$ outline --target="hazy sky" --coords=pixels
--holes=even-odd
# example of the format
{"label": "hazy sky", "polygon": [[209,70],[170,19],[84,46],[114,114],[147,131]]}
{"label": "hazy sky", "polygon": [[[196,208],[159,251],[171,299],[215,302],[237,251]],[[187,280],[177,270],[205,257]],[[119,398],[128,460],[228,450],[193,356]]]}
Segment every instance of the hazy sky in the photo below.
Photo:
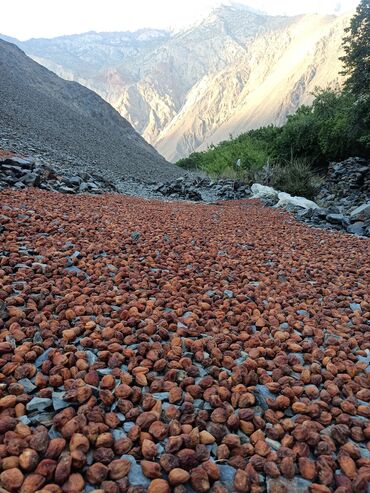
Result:
{"label": "hazy sky", "polygon": [[[230,1],[210,0],[0,0],[0,33],[15,37],[23,40],[32,37],[52,37],[65,34],[79,33],[92,30],[99,31],[117,31],[134,30],[144,27],[171,28],[177,29],[196,21],[211,10],[215,6],[221,3],[228,4]],[[339,13],[353,9],[358,5],[359,0],[239,0],[239,2],[275,14],[296,14],[306,12]]]}

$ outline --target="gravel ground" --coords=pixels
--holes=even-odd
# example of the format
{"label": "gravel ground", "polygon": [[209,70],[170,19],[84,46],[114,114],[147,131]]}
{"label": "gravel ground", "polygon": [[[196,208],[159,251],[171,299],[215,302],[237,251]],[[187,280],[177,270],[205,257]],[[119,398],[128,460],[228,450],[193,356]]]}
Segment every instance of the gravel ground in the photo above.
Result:
{"label": "gravel ground", "polygon": [[274,493],[367,493],[370,477],[370,347],[369,240],[307,227],[285,212],[264,207],[255,201],[227,202],[215,205],[152,201],[121,196],[62,195],[34,189],[0,191],[0,325],[0,478],[1,492],[41,493],[142,493],[229,492]]}

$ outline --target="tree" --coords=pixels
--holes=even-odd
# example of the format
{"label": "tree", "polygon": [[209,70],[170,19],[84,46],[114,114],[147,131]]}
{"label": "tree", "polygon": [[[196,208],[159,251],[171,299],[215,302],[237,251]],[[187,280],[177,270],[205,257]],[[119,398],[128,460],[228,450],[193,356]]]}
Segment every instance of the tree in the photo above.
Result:
{"label": "tree", "polygon": [[349,91],[356,95],[370,95],[370,0],[361,0],[354,16],[351,20],[350,26],[346,30],[347,35],[344,37],[343,44],[345,55],[340,59],[344,64],[344,69],[342,74],[348,77],[346,81],[345,86]]}

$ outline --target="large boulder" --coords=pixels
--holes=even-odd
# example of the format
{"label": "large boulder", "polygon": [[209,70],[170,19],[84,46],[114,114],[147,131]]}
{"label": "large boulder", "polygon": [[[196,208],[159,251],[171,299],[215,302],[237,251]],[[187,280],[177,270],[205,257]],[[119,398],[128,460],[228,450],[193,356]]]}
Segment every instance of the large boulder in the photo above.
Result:
{"label": "large boulder", "polygon": [[351,218],[355,218],[359,217],[370,218],[370,201],[369,203],[363,204],[362,205],[355,208],[350,214]]}
{"label": "large boulder", "polygon": [[276,207],[285,207],[289,206],[298,207],[309,210],[312,209],[319,209],[319,206],[314,202],[303,197],[293,196],[287,193],[281,192],[278,195],[279,201],[276,205]]}
{"label": "large boulder", "polygon": [[258,198],[262,199],[267,198],[278,198],[279,192],[273,188],[268,186],[262,185],[258,183],[256,183],[251,186],[252,196],[252,198]]}

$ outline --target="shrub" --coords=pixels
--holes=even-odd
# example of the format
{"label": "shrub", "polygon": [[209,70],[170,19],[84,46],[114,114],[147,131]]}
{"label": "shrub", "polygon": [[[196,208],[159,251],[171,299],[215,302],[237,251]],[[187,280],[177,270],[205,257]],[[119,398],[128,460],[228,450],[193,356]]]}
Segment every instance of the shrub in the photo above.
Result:
{"label": "shrub", "polygon": [[243,171],[260,168],[268,161],[268,153],[264,142],[258,140],[253,138],[247,134],[243,134],[236,139],[222,142],[216,146],[212,146],[206,151],[202,152],[192,153],[189,157],[182,159],[177,162],[179,166],[189,170],[201,170],[206,172],[213,176],[221,176],[226,174],[230,175],[232,169],[238,175],[243,175]]}
{"label": "shrub", "polygon": [[271,166],[267,175],[268,179],[264,180],[263,174],[257,174],[256,179],[259,183],[271,186],[278,190],[283,191],[292,195],[302,196],[313,199],[321,183],[320,177],[313,171],[312,167],[305,159],[295,158],[288,162],[281,164],[275,164]]}

